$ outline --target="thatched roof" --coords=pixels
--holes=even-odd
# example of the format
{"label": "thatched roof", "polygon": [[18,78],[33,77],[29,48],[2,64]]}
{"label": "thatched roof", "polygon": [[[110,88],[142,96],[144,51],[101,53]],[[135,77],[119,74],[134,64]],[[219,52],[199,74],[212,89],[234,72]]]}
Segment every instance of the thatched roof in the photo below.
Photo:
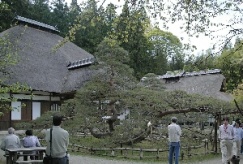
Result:
{"label": "thatched roof", "polygon": [[182,74],[176,78],[174,77],[174,76],[170,78],[175,78],[174,80],[167,81],[170,79],[166,76],[160,76],[160,79],[164,81],[166,89],[171,90],[180,90],[185,91],[188,93],[199,94],[216,98],[221,100],[230,101],[233,99],[231,95],[224,92],[222,92],[222,90],[225,84],[225,77],[221,74],[220,70],[216,69],[218,70],[210,70],[207,72],[202,73],[202,71],[199,72],[187,73]]}
{"label": "thatched roof", "polygon": [[18,25],[1,33],[0,36],[1,37],[6,34],[10,39],[10,40],[16,47],[19,58],[19,62],[14,66],[8,69],[12,72],[11,77],[7,84],[11,84],[17,82],[28,85],[34,90],[45,91],[50,92],[61,93],[65,93],[74,91],[81,87],[86,81],[90,79],[92,72],[89,68],[90,62],[87,64],[81,61],[85,61],[88,59],[93,59],[94,57],[89,53],[70,42],[65,43],[64,45],[57,49],[53,50],[55,46],[63,40],[63,38],[53,33],[44,30],[22,25]]}

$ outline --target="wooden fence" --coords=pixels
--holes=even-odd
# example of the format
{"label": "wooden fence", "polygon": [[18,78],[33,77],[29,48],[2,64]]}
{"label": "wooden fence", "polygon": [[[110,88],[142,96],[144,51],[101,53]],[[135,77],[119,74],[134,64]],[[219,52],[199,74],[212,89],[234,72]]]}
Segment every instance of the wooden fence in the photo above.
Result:
{"label": "wooden fence", "polygon": [[[73,152],[84,152],[82,151],[88,152],[92,155],[102,153],[102,155],[114,157],[133,158],[137,158],[141,159],[146,158],[154,158],[158,159],[162,158],[162,154],[167,155],[169,150],[168,148],[166,149],[151,149],[135,148],[131,148],[129,147],[125,148],[121,147],[113,148],[105,147],[103,148],[87,147],[75,144],[71,144],[69,150]],[[209,153],[208,144],[208,140],[206,139],[202,141],[200,145],[196,146],[191,146],[187,145],[181,147],[181,154],[180,156],[182,160],[186,157],[184,156],[190,157],[194,155],[204,155]],[[202,149],[199,151],[194,151],[198,149]]]}

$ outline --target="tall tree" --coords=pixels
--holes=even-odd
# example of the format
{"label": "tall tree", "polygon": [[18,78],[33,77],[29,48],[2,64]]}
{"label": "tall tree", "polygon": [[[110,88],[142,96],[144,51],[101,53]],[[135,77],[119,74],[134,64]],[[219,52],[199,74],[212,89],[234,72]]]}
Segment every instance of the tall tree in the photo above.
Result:
{"label": "tall tree", "polygon": [[147,42],[148,44],[147,39],[144,34],[145,33],[145,29],[147,25],[149,22],[147,18],[146,13],[144,8],[129,8],[128,3],[128,1],[126,1],[123,7],[122,13],[120,15],[115,22],[114,27],[115,28],[114,32],[115,32],[112,37],[115,38],[120,42],[122,47],[128,51],[130,56],[130,61],[129,65],[134,69],[135,76],[139,79],[145,74],[149,72],[149,68],[147,64],[149,60],[149,55],[147,52],[147,47],[148,49]]}
{"label": "tall tree", "polygon": [[218,68],[217,63],[217,56],[213,56],[212,53],[211,49],[208,49],[207,51],[197,55],[198,56],[192,56],[186,61],[184,66],[184,70],[188,72],[197,71],[201,70],[214,69]]}
{"label": "tall tree", "polygon": [[1,1],[7,4],[8,4],[10,11],[11,9],[11,15],[9,15],[13,17],[17,15],[24,16],[25,16],[30,13],[28,12],[30,5],[30,4],[29,0],[20,0],[22,1],[16,0],[3,0]]}
{"label": "tall tree", "polygon": [[107,26],[104,14],[104,8],[101,6],[99,9],[95,0],[89,0],[81,6],[81,13],[78,17],[76,21],[77,27],[75,36],[75,40],[74,42],[79,46],[91,53],[94,53],[97,46],[104,38],[107,34]]}
{"label": "tall tree", "polygon": [[155,70],[153,72],[157,74],[163,74],[167,72],[165,71],[172,70],[179,70],[183,68],[184,64],[184,55],[182,49],[182,44],[178,38],[172,34],[173,33],[163,31],[156,27],[149,30],[148,31],[146,35],[147,35],[149,42],[151,45],[151,56],[153,56],[154,60],[154,65],[151,67]]}
{"label": "tall tree", "polygon": [[27,11],[26,9],[27,13],[26,15],[19,15],[21,16],[35,20],[41,22],[52,25],[51,17],[51,13],[49,5],[49,0],[34,0],[30,2],[30,6],[28,10]]}
{"label": "tall tree", "polygon": [[0,1],[0,21],[1,19],[0,26],[0,32],[3,31],[9,27],[10,27],[11,22],[10,21],[9,16],[11,15],[11,11],[8,4],[4,2]]}
{"label": "tall tree", "polygon": [[111,3],[107,5],[105,12],[105,16],[106,20],[105,18],[106,22],[105,20],[107,27],[108,35],[109,35],[114,32],[114,30],[113,25],[117,17],[117,11],[116,13],[117,7],[113,4]]}
{"label": "tall tree", "polygon": [[1,2],[0,0],[0,5],[1,9],[0,14],[0,21],[1,19],[0,26],[1,26],[0,31],[3,31],[10,27],[14,23],[14,17],[15,19],[16,15],[24,16],[28,15],[29,11],[30,5],[28,0],[18,1],[20,0],[2,0]]}
{"label": "tall tree", "polygon": [[217,62],[218,62],[217,65],[222,71],[226,78],[227,90],[233,91],[242,81],[243,79],[243,57],[242,53],[243,53],[242,41],[240,40],[238,40],[234,46],[233,48],[228,49],[224,49],[224,50],[220,56],[218,57]]}
{"label": "tall tree", "polygon": [[[52,8],[51,19],[51,24],[57,28],[60,32],[61,37],[62,36],[66,36],[66,33],[67,35],[69,29],[69,25],[71,24],[69,16],[69,9],[67,5],[64,0],[54,0],[53,2],[52,0],[52,5],[51,10]],[[75,11],[77,8],[74,9],[74,10]]]}

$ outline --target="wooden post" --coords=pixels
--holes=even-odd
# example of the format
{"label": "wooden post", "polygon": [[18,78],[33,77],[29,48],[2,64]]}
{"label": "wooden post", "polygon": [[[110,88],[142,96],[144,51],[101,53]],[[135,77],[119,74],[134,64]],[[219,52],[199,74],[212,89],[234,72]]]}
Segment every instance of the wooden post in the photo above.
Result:
{"label": "wooden post", "polygon": [[144,159],[143,158],[143,151],[141,147],[140,149],[140,160]]}
{"label": "wooden post", "polygon": [[128,158],[128,150],[129,149],[125,148],[125,153],[124,157],[127,158]]}
{"label": "wooden post", "polygon": [[[123,151],[122,148],[120,152],[121,154],[122,155],[123,155]],[[121,149],[123,146],[121,142],[120,145]]]}
{"label": "wooden post", "polygon": [[112,149],[111,152],[111,156],[114,157],[115,156],[115,152],[113,148],[110,149]]}
{"label": "wooden post", "polygon": [[[105,155],[107,156],[108,155],[108,151],[105,151]],[[106,144],[105,143],[104,148],[106,148]]]}
{"label": "wooden post", "polygon": [[187,149],[187,156],[189,156],[189,148],[188,144],[186,145]]}
{"label": "wooden post", "polygon": [[74,152],[74,144],[72,144],[71,147],[71,151]]}
{"label": "wooden post", "polygon": [[181,155],[181,160],[185,159],[184,158],[184,152],[182,150]]}
{"label": "wooden post", "polygon": [[206,138],[204,141],[205,153],[206,154],[207,154],[208,144],[208,140]]}
{"label": "wooden post", "polygon": [[157,150],[157,154],[156,159],[159,159],[159,147]]}
{"label": "wooden post", "polygon": [[94,154],[93,147],[91,147],[90,150],[91,155]]}
{"label": "wooden post", "polygon": [[214,152],[217,153],[218,151],[218,132],[217,134],[219,124],[221,123],[221,114],[219,113],[217,113],[215,117],[214,124]]}

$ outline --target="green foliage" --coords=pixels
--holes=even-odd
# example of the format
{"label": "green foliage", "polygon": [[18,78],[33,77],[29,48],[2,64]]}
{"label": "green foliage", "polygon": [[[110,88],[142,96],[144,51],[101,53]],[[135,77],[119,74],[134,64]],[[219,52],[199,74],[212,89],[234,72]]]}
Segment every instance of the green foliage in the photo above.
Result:
{"label": "green foliage", "polygon": [[[114,40],[106,38],[97,48],[96,56],[98,65],[94,66],[98,71],[94,79],[86,83],[86,85],[78,91],[74,99],[66,102],[62,109],[70,114],[70,110],[75,114],[68,124],[71,126],[70,130],[74,133],[79,130],[85,133],[85,129],[93,129],[98,133],[103,133],[110,132],[109,127],[106,121],[101,118],[104,116],[111,116],[111,118],[115,118],[119,112],[124,114],[125,110],[129,111],[128,120],[120,120],[119,125],[114,126],[116,131],[112,131],[112,136],[109,136],[109,142],[113,144],[132,140],[134,136],[138,136],[143,133],[149,120],[155,125],[162,124],[168,125],[169,120],[168,116],[176,114],[180,120],[187,121],[197,121],[202,117],[201,121],[205,121],[209,115],[215,115],[220,111],[223,113],[228,113],[235,109],[230,103],[221,101],[198,95],[191,95],[181,91],[165,91],[163,87],[162,81],[158,80],[155,74],[147,74],[143,80],[137,85],[133,79],[132,72],[126,64],[129,60],[129,55],[123,48],[119,47],[117,42]],[[189,109],[184,115],[180,114]],[[162,116],[164,120],[160,120]]]}
{"label": "green foliage", "polygon": [[96,75],[91,81],[87,82],[85,86],[78,91],[74,100],[70,100],[66,102],[62,108],[68,113],[73,112],[75,116],[70,120],[69,125],[73,128],[70,128],[74,131],[80,129],[83,131],[88,128],[95,128],[99,132],[108,132],[108,124],[101,120],[103,116],[112,115],[114,116],[114,120],[116,120],[117,114],[122,108],[122,103],[118,103],[120,98],[124,96],[126,90],[133,88],[135,86],[134,79],[132,75],[132,71],[126,64],[129,60],[127,51],[120,47],[118,45],[115,40],[105,39],[97,48],[97,53],[95,53],[97,60],[99,64],[93,67],[99,70]]}
{"label": "green foliage", "polygon": [[49,5],[49,1],[47,0],[33,0],[33,3],[29,3],[28,1],[28,7],[26,11],[27,12],[23,14],[18,12],[20,11],[18,10],[17,14],[21,16],[42,22],[48,24],[53,25],[53,23],[51,21],[51,14]]}
{"label": "green foliage", "polygon": [[189,72],[204,70],[213,69],[219,68],[217,64],[218,60],[219,59],[215,56],[213,56],[212,51],[210,49],[206,51],[206,52],[199,55],[193,57],[191,56],[185,63],[184,67],[184,71]]}
{"label": "green foliage", "polygon": [[5,30],[10,27],[11,27],[12,24],[16,22],[13,21],[16,15],[20,15],[24,16],[28,15],[29,7],[29,1],[27,0],[20,0],[22,1],[16,0],[1,0],[0,3],[0,21],[1,19],[0,26],[1,27],[0,32],[1,32]]}
{"label": "green foliage", "polygon": [[235,98],[235,99],[238,104],[241,110],[243,107],[243,82],[239,84],[235,90],[234,88],[233,94]]}
{"label": "green foliage", "polygon": [[127,65],[129,62],[129,56],[128,52],[121,48],[115,40],[108,39],[104,39],[104,41],[100,43],[98,47],[97,48],[97,53],[94,54],[97,58],[99,65],[105,72],[103,75],[102,72],[100,77],[99,75],[99,78],[109,83],[111,87],[117,86],[112,89],[119,89],[118,85],[119,86],[123,88],[119,88],[121,89],[126,89],[126,87],[132,87],[133,84],[134,86],[134,78],[132,75],[133,72],[131,68]]}
{"label": "green foliage", "polygon": [[[115,130],[110,138],[110,139],[114,144],[119,145],[119,143],[124,142],[132,141],[135,135],[138,135],[142,132],[140,131],[144,131],[144,129],[141,129],[140,125],[137,121],[139,120],[134,121],[128,119],[128,120],[121,121],[120,125],[117,125]],[[140,126],[138,127],[137,128],[138,123]]]}
{"label": "green foliage", "polygon": [[[52,7],[51,7],[53,11],[51,12],[51,16],[50,16],[52,20],[51,19],[50,24],[54,25],[61,33],[60,34],[61,36],[65,36],[68,32],[69,30],[69,26],[72,21],[69,17],[69,9],[67,5],[68,4],[63,1],[65,0],[54,0],[56,1],[52,1]],[[71,11],[74,12],[76,11]],[[36,20],[38,20],[37,18]]]}
{"label": "green foliage", "polygon": [[69,141],[72,143],[76,143],[76,144],[88,147],[99,147],[103,148],[107,147],[111,148],[109,147],[115,147],[115,145],[113,145],[110,141],[109,143],[110,138],[108,137],[104,139],[98,139],[94,137],[90,136],[86,136],[88,137],[71,137],[73,138]]}
{"label": "green foliage", "polygon": [[126,2],[123,7],[122,12],[118,18],[114,20],[113,27],[114,29],[110,35],[110,37],[115,39],[119,41],[121,43],[121,47],[122,47],[129,52],[130,61],[129,64],[130,67],[133,68],[135,77],[139,79],[145,74],[149,72],[151,64],[149,64],[150,62],[150,58],[148,52],[147,54],[148,46],[148,41],[144,34],[145,33],[145,29],[149,21],[146,14],[145,9],[141,7],[135,8],[129,8],[127,1]]}
{"label": "green foliage", "polygon": [[151,88],[149,89],[159,90],[164,89],[164,85],[158,78],[158,76],[152,73],[149,73],[145,75],[141,80],[140,85],[147,87]]}
{"label": "green foliage", "polygon": [[217,65],[222,71],[227,81],[226,86],[227,84],[227,90],[233,91],[232,90],[234,89],[242,82],[243,78],[243,57],[242,53],[243,53],[242,45],[242,41],[237,41],[233,48],[225,49],[222,53],[218,58],[217,61]]}
{"label": "green foliage", "polygon": [[[156,90],[148,85],[146,88],[142,87],[126,90],[125,93],[119,92],[115,92],[120,95],[115,99],[120,103],[116,105],[116,110],[121,111],[124,109],[130,110],[128,120],[120,121],[119,125],[115,126],[115,130],[109,138],[107,143],[117,144],[121,142],[132,140],[133,137],[140,134],[146,129],[146,125],[148,121],[151,121],[154,126],[160,124],[167,125],[170,121],[170,115],[172,114],[177,116],[179,120],[183,120],[185,122],[190,122],[207,121],[208,116],[211,115],[215,116],[219,111],[226,114],[235,110],[234,105],[229,103],[198,95],[190,95],[181,91],[175,91],[169,92],[162,89]],[[72,121],[76,127],[72,126],[73,130],[80,129],[84,129],[88,127],[95,127],[98,132],[106,132],[108,129],[108,125],[100,118],[107,114],[108,105],[104,104],[105,100],[109,100],[108,93],[94,91],[90,91],[91,83],[80,90],[72,102],[75,103],[75,115]],[[189,113],[181,114],[188,109],[196,109]],[[160,114],[164,114],[163,119],[161,119]],[[116,97],[113,94],[111,98]],[[98,85],[96,85],[97,89]]]}
{"label": "green foliage", "polygon": [[97,3],[93,0],[88,0],[87,2],[83,3],[81,7],[81,11],[71,29],[72,33],[69,34],[69,37],[73,39],[76,44],[81,47],[87,51],[91,53],[95,53],[95,49],[98,45],[105,37],[107,33],[108,29],[108,25],[106,22],[106,14],[103,7],[97,8]]}
{"label": "green foliage", "polygon": [[18,59],[17,58],[17,51],[16,47],[14,47],[12,43],[9,41],[8,36],[4,35],[6,36],[0,37],[0,52],[1,50],[0,59],[0,70],[1,68],[0,72],[2,73],[6,73],[7,75],[6,68],[9,66],[16,64]]}
{"label": "green foliage", "polygon": [[33,122],[22,122],[18,124],[17,123],[17,128],[20,129],[33,129],[40,130],[50,128],[50,127],[52,124],[52,118],[53,114],[56,114],[56,112],[54,112],[48,111],[50,112],[45,112],[45,113],[41,115],[43,116],[36,118],[38,119],[31,121]]}
{"label": "green foliage", "polygon": [[[138,7],[144,7],[153,20],[156,21],[156,25],[164,26],[162,27],[169,30],[171,24],[175,24],[179,26],[181,30],[186,32],[189,37],[200,37],[201,34],[216,40],[214,44],[215,51],[218,52],[220,51],[232,41],[234,41],[237,36],[241,36],[242,26],[242,1],[222,0],[224,1],[212,0],[185,0],[176,0],[171,3],[166,0],[132,0],[134,1],[129,1],[129,5],[135,8]],[[196,48],[193,44],[187,47],[190,48]],[[223,33],[221,36],[221,32]],[[185,38],[181,38],[182,40]]]}
{"label": "green foliage", "polygon": [[152,62],[148,62],[151,69],[150,72],[161,75],[166,73],[169,70],[176,70],[183,69],[185,57],[185,55],[183,52],[183,48],[182,44],[179,39],[171,33],[169,32],[163,31],[156,27],[157,28],[148,28],[146,34],[147,39],[148,37],[148,44],[151,46],[148,49],[151,59],[152,57]]}
{"label": "green foliage", "polygon": [[0,26],[0,32],[9,27],[10,25],[10,21],[8,19],[10,12],[9,5],[4,2],[5,1],[0,1],[0,21],[1,19]]}

